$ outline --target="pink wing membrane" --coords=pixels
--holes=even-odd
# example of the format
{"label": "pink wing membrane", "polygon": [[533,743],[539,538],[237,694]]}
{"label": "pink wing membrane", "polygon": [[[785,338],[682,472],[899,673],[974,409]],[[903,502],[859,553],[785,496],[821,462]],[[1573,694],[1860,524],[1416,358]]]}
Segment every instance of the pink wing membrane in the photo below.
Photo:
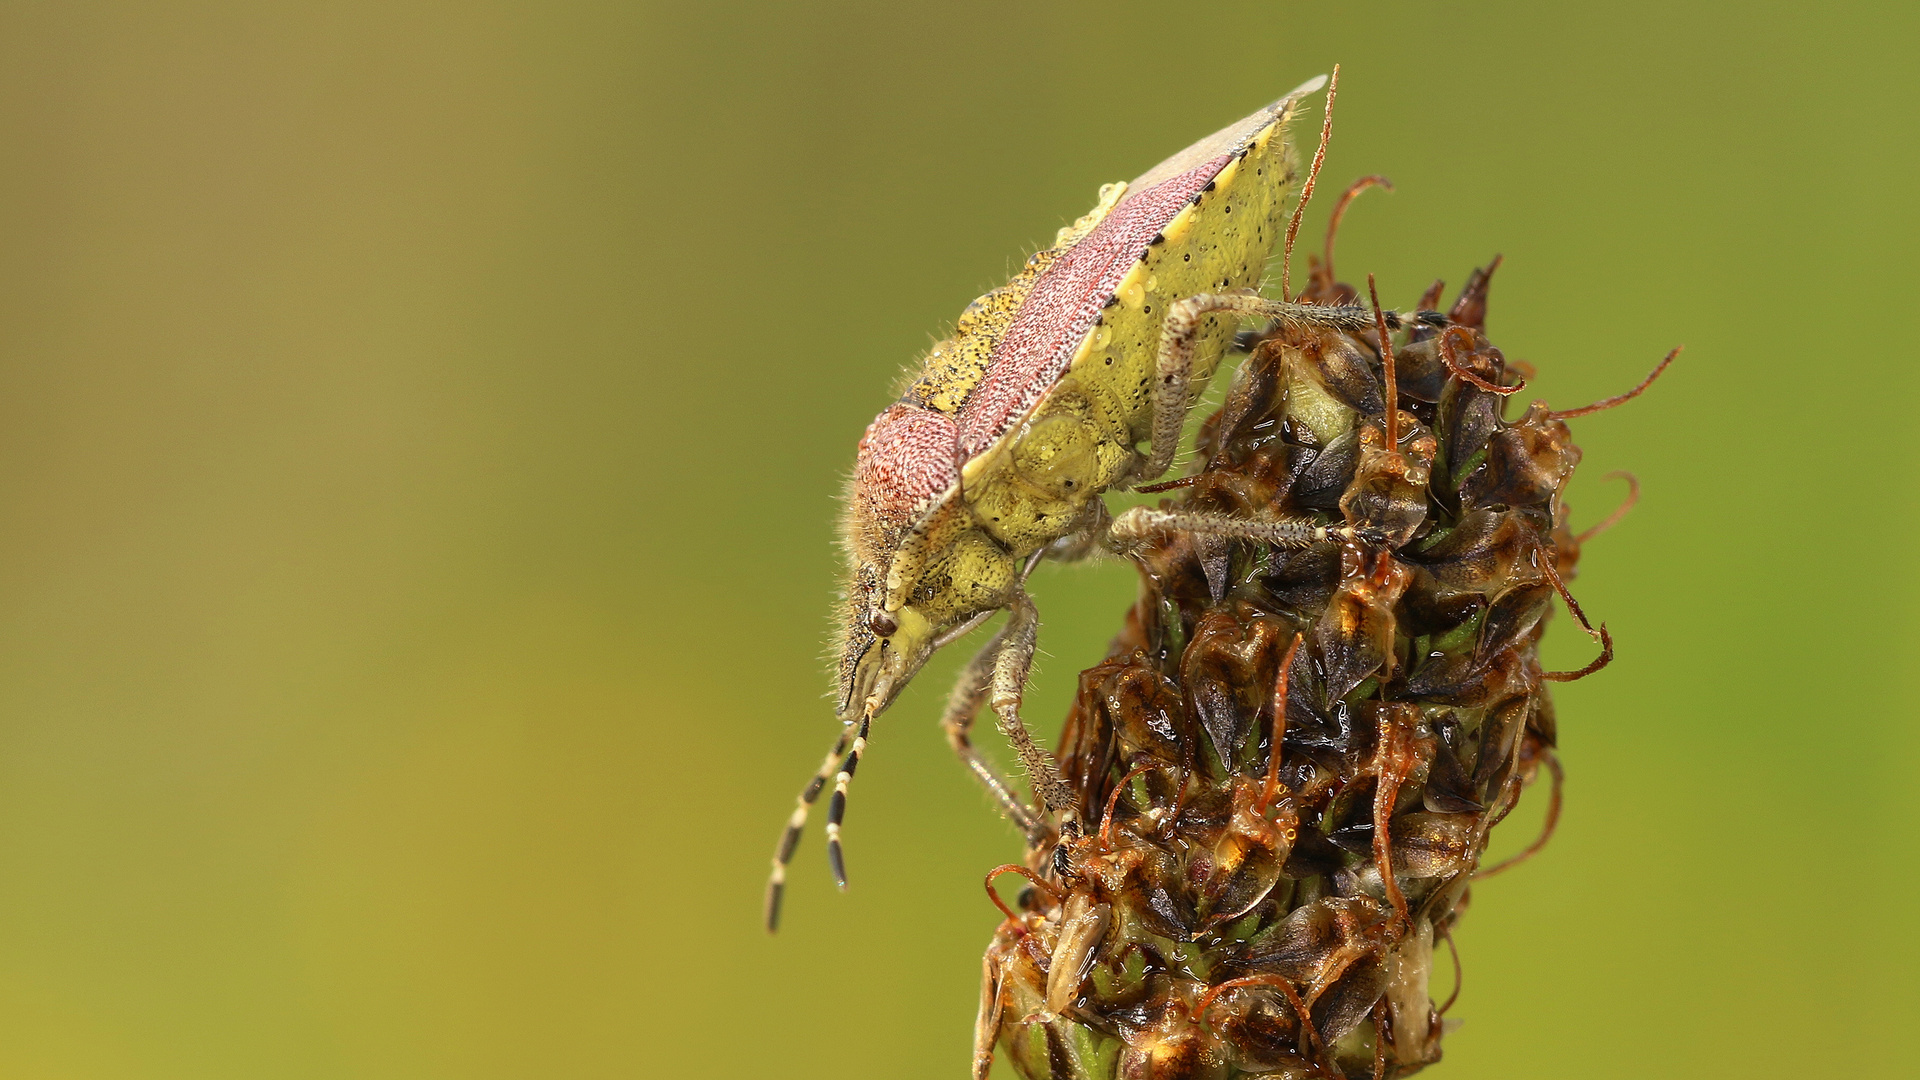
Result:
{"label": "pink wing membrane", "polygon": [[1115,292],[1121,279],[1174,216],[1210,183],[1233,158],[1225,153],[1123,200],[1103,222],[1050,265],[1035,284],[992,357],[985,377],[958,413],[960,458],[966,461],[989,447],[1038,401],[1065,372],[1081,342]]}
{"label": "pink wing membrane", "polygon": [[987,373],[955,416],[903,402],[887,408],[870,426],[860,445],[855,475],[865,501],[884,518],[904,523],[957,482],[960,464],[987,449],[1046,394],[1066,370],[1087,332],[1094,326],[1124,276],[1177,213],[1210,184],[1235,156],[1231,149],[1125,198],[1096,228],[1054,261],[1035,283],[989,361]]}

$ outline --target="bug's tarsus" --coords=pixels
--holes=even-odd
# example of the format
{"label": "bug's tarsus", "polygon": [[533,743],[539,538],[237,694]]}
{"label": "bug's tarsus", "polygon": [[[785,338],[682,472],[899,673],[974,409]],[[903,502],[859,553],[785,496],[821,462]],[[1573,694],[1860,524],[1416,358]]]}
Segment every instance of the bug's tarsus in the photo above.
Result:
{"label": "bug's tarsus", "polygon": [[1289,222],[1284,241],[1281,291],[1283,300],[1291,300],[1290,279],[1290,261],[1303,214],[1310,201],[1318,174],[1324,161],[1330,138],[1340,67],[1336,63],[1332,70],[1327,88],[1322,131],[1309,173]]}
{"label": "bug's tarsus", "polygon": [[1633,473],[1623,470],[1617,470],[1606,475],[1602,480],[1625,479],[1630,487],[1628,493],[1619,506],[1600,521],[1575,536],[1575,544],[1583,544],[1607,531],[1619,523],[1636,506],[1640,493],[1639,482]]}
{"label": "bug's tarsus", "polygon": [[941,719],[941,727],[956,755],[992,796],[999,810],[1025,834],[1030,844],[1040,843],[1048,830],[1016,794],[1004,778],[981,757],[971,741],[970,732],[980,708],[990,693],[997,659],[1006,639],[1006,632],[1003,628],[969,662],[956,683]]}
{"label": "bug's tarsus", "polygon": [[1671,350],[1642,382],[1627,392],[1575,409],[1551,411],[1546,414],[1546,418],[1552,420],[1563,420],[1607,410],[1634,399],[1650,387],[1653,383],[1682,351],[1685,346],[1678,346]]}

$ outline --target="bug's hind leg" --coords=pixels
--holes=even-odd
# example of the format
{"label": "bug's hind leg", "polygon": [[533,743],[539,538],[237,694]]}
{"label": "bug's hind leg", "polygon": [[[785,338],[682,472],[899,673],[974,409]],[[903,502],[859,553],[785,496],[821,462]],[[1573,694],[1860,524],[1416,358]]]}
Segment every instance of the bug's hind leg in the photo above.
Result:
{"label": "bug's hind leg", "polygon": [[787,868],[802,836],[809,812],[828,782],[835,774],[853,736],[853,730],[850,726],[842,731],[819,769],[803,790],[776,849],[765,899],[765,926],[770,933],[777,930]]}
{"label": "bug's hind leg", "polygon": [[1114,521],[1109,533],[1116,548],[1125,552],[1146,537],[1171,532],[1186,532],[1232,539],[1250,540],[1287,548],[1301,549],[1317,544],[1344,541],[1372,542],[1376,539],[1362,530],[1346,525],[1326,525],[1308,519],[1284,518],[1267,520],[1200,511],[1171,511],[1136,505]]}
{"label": "bug's hind leg", "polygon": [[942,729],[959,759],[987,790],[1003,813],[1035,844],[1051,831],[1015,793],[1003,777],[979,755],[970,738],[971,728],[980,708],[990,693],[997,663],[1008,636],[1009,624],[983,647],[966,666],[949,697],[941,722]]}
{"label": "bug's hind leg", "polygon": [[[1152,419],[1149,457],[1130,480],[1134,486],[1156,480],[1171,466],[1185,422],[1192,394],[1202,388],[1191,386],[1197,341],[1207,315],[1222,312],[1277,320],[1287,326],[1363,331],[1374,328],[1374,314],[1365,307],[1304,304],[1275,301],[1250,293],[1197,294],[1171,304],[1162,326],[1151,398]],[[1399,315],[1388,312],[1389,325],[1398,327]]]}
{"label": "bug's hind leg", "polygon": [[1062,779],[1053,756],[1037,744],[1019,716],[1019,708],[1037,644],[1038,612],[1024,589],[1013,592],[1009,605],[1012,617],[1001,633],[1001,644],[994,661],[990,690],[991,705],[999,720],[999,728],[1013,746],[1027,770],[1036,794],[1048,812],[1064,815],[1067,822],[1077,820],[1078,804],[1072,790]]}

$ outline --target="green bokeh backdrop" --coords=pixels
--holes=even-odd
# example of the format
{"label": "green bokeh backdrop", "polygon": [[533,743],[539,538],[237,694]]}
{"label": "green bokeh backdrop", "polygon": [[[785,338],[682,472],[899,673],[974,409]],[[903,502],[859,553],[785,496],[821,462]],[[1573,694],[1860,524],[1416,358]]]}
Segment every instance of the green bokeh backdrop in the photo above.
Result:
{"label": "green bokeh backdrop", "polygon": [[[1920,814],[1915,808],[1915,371],[1902,328],[1915,294],[1916,16],[1905,6],[1615,4],[572,4],[10,4],[0,11],[0,938],[0,1076],[26,1078],[961,1077],[982,949],[994,922],[979,875],[1018,851],[933,730],[949,656],[886,717],[848,818],[853,891],[833,894],[815,834],[802,848],[783,935],[758,931],[759,890],[777,827],[833,730],[819,657],[834,574],[833,502],[856,439],[898,373],[965,304],[1117,180],[1339,60],[1345,75],[1327,183],[1385,172],[1400,190],[1367,195],[1348,218],[1340,265],[1398,303],[1503,251],[1491,325],[1503,348],[1540,366],[1539,394],[1569,406],[1629,387],[1675,342],[1690,348],[1661,385],[1630,407],[1576,423],[1588,462],[1572,493],[1578,520],[1594,521],[1621,493],[1602,473],[1635,469],[1646,495],[1629,523],[1590,547],[1576,588],[1621,643],[1613,669],[1559,692],[1569,807],[1557,841],[1529,867],[1480,888],[1460,939],[1467,981],[1439,1077],[1911,1076]],[[1029,714],[1050,731],[1132,595],[1128,569],[1114,564],[1041,573],[1044,657]],[[1577,666],[1589,647],[1560,620],[1548,659]],[[1495,845],[1513,849],[1539,819],[1536,796]]]}

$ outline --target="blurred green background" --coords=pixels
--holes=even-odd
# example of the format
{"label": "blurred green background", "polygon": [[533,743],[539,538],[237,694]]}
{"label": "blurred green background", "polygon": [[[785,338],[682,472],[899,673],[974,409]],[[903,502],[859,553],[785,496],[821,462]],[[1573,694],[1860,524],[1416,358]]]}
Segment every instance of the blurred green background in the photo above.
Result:
{"label": "blurred green background", "polygon": [[[7,4],[0,12],[0,1077],[961,1077],[992,912],[978,879],[1019,847],[949,756],[933,720],[958,656],[944,658],[885,719],[847,820],[853,890],[832,891],[816,831],[801,848],[783,934],[759,931],[760,886],[779,824],[833,732],[820,656],[834,574],[833,503],[857,438],[903,365],[1096,193],[1338,61],[1345,73],[1326,187],[1375,171],[1399,183],[1349,214],[1340,266],[1400,304],[1502,251],[1490,325],[1505,351],[1539,365],[1538,393],[1564,407],[1628,388],[1674,343],[1690,347],[1665,380],[1631,407],[1575,422],[1587,461],[1572,493],[1578,522],[1595,521],[1622,493],[1601,474],[1635,469],[1646,495],[1629,522],[1589,548],[1576,589],[1621,643],[1613,669],[1559,692],[1569,808],[1546,855],[1479,890],[1460,939],[1467,979],[1438,1077],[1911,1076],[1920,813],[1915,808],[1915,366],[1899,329],[1916,293],[1916,16],[1908,6],[1603,4],[600,5],[549,3]],[[1041,573],[1044,659],[1028,713],[1050,732],[1132,596],[1130,570],[1114,564]],[[1547,659],[1575,667],[1590,647],[1560,619]],[[1538,792],[1495,842],[1505,852],[1532,835]]]}

